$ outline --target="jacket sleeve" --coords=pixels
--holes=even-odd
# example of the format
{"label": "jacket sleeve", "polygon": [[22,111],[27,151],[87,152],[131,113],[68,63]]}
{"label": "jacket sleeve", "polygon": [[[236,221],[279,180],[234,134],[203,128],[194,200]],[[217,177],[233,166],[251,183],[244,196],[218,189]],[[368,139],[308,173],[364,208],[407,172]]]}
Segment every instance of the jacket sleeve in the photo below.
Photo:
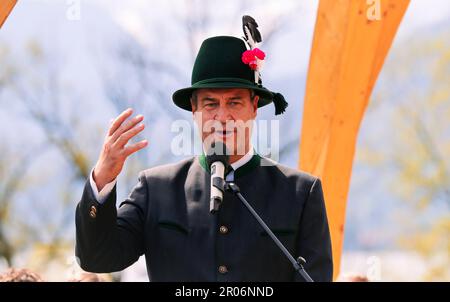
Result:
{"label": "jacket sleeve", "polygon": [[139,181],[132,191],[128,198],[123,202],[118,211],[116,208],[116,185],[105,201],[101,204],[96,200],[88,179],[85,186],[82,197],[76,208],[76,242],[75,253],[79,264],[81,268],[87,271],[99,273],[113,272],[122,270],[134,263],[144,252],[144,227],[148,201],[148,190],[145,176],[142,172],[139,176]]}
{"label": "jacket sleeve", "polygon": [[[315,179],[309,192],[309,195],[304,205],[299,230],[298,242],[297,244],[298,256],[302,256],[306,261],[304,268],[314,281],[323,282],[332,282],[333,270],[331,242],[325,206],[321,182],[319,179]],[[304,279],[296,272],[295,281],[304,281]]]}

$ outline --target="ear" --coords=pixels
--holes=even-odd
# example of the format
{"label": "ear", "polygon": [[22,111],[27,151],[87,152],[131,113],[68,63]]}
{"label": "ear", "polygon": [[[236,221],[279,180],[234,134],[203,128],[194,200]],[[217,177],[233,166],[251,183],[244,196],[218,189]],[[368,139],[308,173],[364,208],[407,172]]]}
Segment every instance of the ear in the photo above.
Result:
{"label": "ear", "polygon": [[197,109],[197,107],[192,98],[190,100],[192,113],[194,114]]}
{"label": "ear", "polygon": [[253,106],[253,108],[256,114],[256,112],[258,107],[259,97],[258,95],[255,95],[254,99],[252,100]]}

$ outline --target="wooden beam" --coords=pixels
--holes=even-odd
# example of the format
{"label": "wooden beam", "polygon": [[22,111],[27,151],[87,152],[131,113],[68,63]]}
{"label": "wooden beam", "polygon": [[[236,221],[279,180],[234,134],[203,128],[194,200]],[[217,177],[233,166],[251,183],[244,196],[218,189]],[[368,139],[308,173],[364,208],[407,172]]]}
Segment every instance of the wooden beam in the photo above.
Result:
{"label": "wooden beam", "polygon": [[17,2],[17,0],[1,0],[0,3],[0,28],[1,28],[9,15]]}
{"label": "wooden beam", "polygon": [[[318,10],[307,80],[300,146],[299,168],[320,177],[322,181],[332,241],[334,268],[334,279],[339,275],[344,231],[346,204],[358,131],[372,90],[410,0],[377,0],[373,1],[359,0],[320,0]],[[380,4],[379,16],[375,21],[369,12],[376,3]]]}

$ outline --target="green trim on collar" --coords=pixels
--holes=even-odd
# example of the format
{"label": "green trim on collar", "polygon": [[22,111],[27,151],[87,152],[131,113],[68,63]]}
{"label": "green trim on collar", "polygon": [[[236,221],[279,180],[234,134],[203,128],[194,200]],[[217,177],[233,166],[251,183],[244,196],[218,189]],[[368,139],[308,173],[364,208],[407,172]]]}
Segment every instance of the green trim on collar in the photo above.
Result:
{"label": "green trim on collar", "polygon": [[202,167],[206,172],[210,173],[210,170],[207,164],[206,159],[206,157],[203,152],[198,158],[199,160],[199,162]]}
{"label": "green trim on collar", "polygon": [[259,154],[255,153],[249,161],[245,164],[237,169],[234,173],[234,178],[236,179],[241,177],[247,174],[259,166],[260,166],[261,160],[261,156],[260,158]]}
{"label": "green trim on collar", "polygon": [[[249,161],[245,164],[237,169],[234,173],[234,178],[236,179],[241,177],[247,174],[259,166],[260,166],[261,160],[261,156],[255,152],[255,153]],[[206,159],[206,157],[203,153],[198,157],[199,161],[199,162],[202,167],[206,172],[210,173],[209,167],[208,167]]]}

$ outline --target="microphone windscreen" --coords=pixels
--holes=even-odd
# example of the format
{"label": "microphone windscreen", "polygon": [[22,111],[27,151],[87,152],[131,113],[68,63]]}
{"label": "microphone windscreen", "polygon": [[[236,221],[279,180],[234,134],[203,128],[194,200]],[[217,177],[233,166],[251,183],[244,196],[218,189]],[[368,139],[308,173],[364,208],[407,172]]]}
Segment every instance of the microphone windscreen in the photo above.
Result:
{"label": "microphone windscreen", "polygon": [[209,168],[210,168],[213,163],[219,161],[223,163],[226,168],[229,166],[229,152],[227,146],[221,141],[214,141],[211,145],[207,151],[206,158],[207,163]]}

